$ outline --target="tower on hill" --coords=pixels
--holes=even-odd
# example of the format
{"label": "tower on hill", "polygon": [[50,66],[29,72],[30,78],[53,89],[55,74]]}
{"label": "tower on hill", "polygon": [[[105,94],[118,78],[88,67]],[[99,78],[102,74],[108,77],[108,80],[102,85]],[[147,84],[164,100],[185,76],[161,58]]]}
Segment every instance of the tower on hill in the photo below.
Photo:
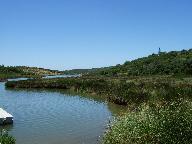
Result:
{"label": "tower on hill", "polygon": [[161,53],[161,48],[159,47],[158,55],[159,54]]}

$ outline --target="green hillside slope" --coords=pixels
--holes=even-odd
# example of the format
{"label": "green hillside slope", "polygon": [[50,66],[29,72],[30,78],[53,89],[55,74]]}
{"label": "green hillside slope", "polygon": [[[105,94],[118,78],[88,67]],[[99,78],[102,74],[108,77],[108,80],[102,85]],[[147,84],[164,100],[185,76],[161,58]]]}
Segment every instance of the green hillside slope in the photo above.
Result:
{"label": "green hillside slope", "polygon": [[162,52],[158,54],[154,54],[150,55],[147,57],[137,59],[132,61],[128,61],[123,64],[124,65],[119,65],[106,69],[100,70],[94,73],[96,74],[108,76],[128,76],[157,75],[192,75],[192,48],[188,50],[177,51],[173,51],[166,53],[167,52]]}
{"label": "green hillside slope", "polygon": [[12,67],[14,66],[9,66],[7,67],[3,65],[0,65],[0,81],[5,80],[9,78],[26,77],[40,77],[44,75],[51,75],[60,74],[60,72],[58,71],[46,69],[34,67],[18,66]]}

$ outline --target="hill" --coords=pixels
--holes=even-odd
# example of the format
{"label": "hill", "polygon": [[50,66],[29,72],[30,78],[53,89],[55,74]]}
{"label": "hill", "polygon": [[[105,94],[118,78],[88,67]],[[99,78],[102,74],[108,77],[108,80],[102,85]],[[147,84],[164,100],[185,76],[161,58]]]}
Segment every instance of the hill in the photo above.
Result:
{"label": "hill", "polygon": [[56,70],[52,70],[40,68],[34,67],[18,66],[7,66],[7,67],[3,65],[0,65],[0,79],[1,81],[5,80],[9,78],[26,77],[41,77],[45,75],[53,75],[60,74],[62,73]]}
{"label": "hill", "polygon": [[91,74],[93,74],[107,76],[137,76],[156,75],[192,75],[192,48],[188,50],[177,51],[173,51],[166,53],[167,52],[162,52],[158,54],[154,54],[150,55],[147,57],[140,58],[132,61],[128,61],[121,65],[119,65],[103,69],[98,70]]}
{"label": "hill", "polygon": [[66,70],[62,72],[65,74],[73,75],[76,74],[86,74],[97,71],[98,70],[100,69],[98,68],[94,68],[90,69],[78,69]]}

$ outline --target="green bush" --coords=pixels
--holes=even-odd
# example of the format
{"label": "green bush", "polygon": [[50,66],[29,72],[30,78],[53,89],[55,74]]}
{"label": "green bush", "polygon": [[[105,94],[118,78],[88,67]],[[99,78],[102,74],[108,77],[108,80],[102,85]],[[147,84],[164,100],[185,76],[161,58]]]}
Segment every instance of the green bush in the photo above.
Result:
{"label": "green bush", "polygon": [[5,131],[1,131],[0,140],[0,144],[15,144],[16,141],[15,140],[12,136],[8,135],[9,134]]}
{"label": "green bush", "polygon": [[153,106],[143,105],[141,109],[137,112],[131,112],[119,120],[116,121],[109,129],[105,135],[103,141],[104,144],[152,144],[156,143],[161,144],[165,143],[176,144],[187,144],[192,143],[192,103],[188,101],[180,100],[179,101],[170,103],[163,106]]}

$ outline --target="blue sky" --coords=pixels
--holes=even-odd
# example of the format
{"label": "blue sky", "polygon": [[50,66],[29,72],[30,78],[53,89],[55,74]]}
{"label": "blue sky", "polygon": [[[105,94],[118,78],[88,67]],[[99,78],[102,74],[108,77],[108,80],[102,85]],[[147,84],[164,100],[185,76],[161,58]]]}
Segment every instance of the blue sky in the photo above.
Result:
{"label": "blue sky", "polygon": [[42,67],[54,69],[90,68],[95,67],[100,67],[119,64],[123,63],[127,60],[131,60],[157,52],[159,46],[164,51],[187,49],[192,47],[192,0],[0,0],[0,64],[9,65],[22,65]]}

